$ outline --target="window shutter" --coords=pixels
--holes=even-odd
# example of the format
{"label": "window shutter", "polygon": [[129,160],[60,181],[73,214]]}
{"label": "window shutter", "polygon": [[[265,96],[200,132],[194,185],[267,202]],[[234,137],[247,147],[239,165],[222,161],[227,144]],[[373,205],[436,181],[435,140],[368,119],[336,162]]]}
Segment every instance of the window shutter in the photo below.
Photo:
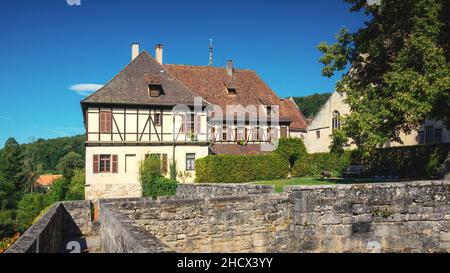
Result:
{"label": "window shutter", "polygon": [[116,155],[112,155],[112,173],[118,173],[118,156]]}
{"label": "window shutter", "polygon": [[105,128],[104,127],[105,121],[104,123],[105,115],[104,117],[104,112],[100,112],[99,115],[100,113],[100,132],[104,132]]}
{"label": "window shutter", "polygon": [[109,132],[107,133],[111,132],[112,117],[112,113],[108,112],[104,114],[106,114],[106,132]]}
{"label": "window shutter", "polygon": [[93,172],[94,174],[98,174],[99,172],[99,155],[93,155]]}
{"label": "window shutter", "polygon": [[245,128],[244,131],[244,140],[246,140],[247,142],[248,138],[248,128]]}

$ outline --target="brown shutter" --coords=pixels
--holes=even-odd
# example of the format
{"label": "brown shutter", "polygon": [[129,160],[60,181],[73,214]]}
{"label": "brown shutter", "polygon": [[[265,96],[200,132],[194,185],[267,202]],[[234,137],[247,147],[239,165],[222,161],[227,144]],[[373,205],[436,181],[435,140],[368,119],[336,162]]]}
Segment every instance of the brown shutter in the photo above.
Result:
{"label": "brown shutter", "polygon": [[104,112],[103,112],[98,113],[100,114],[100,120],[99,118],[100,122],[100,132],[104,132],[105,128],[104,127],[105,122],[104,121],[105,116],[104,118]]}
{"label": "brown shutter", "polygon": [[116,155],[112,155],[112,173],[118,173],[118,156]]}
{"label": "brown shutter", "polygon": [[98,174],[99,172],[99,155],[93,155],[93,172],[94,174]]}
{"label": "brown shutter", "polygon": [[168,168],[168,161],[167,154],[162,154],[162,172],[163,174],[167,174]]}
{"label": "brown shutter", "polygon": [[105,113],[106,115],[106,132],[109,133],[111,132],[112,118],[112,113],[110,112]]}

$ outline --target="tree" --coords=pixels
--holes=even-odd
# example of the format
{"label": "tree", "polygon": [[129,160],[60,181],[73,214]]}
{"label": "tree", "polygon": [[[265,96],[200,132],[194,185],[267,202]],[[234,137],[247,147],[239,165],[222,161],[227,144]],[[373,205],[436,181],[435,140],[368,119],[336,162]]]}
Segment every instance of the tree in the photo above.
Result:
{"label": "tree", "polygon": [[48,204],[52,204],[56,202],[63,201],[65,201],[67,192],[69,191],[69,182],[64,178],[59,178],[54,182],[46,196],[46,197]]}
{"label": "tree", "polygon": [[77,169],[74,171],[74,175],[70,183],[68,191],[66,195],[65,200],[69,201],[70,200],[84,200],[85,198],[84,190],[85,184],[85,174],[83,169]]}
{"label": "tree", "polygon": [[79,169],[84,167],[84,161],[80,154],[72,151],[70,152],[60,159],[57,165],[57,169],[62,172],[63,177],[68,181],[70,181],[74,175],[74,171],[75,169]]}
{"label": "tree", "polygon": [[9,138],[6,142],[4,148],[1,152],[0,157],[0,180],[2,180],[0,183],[0,191],[4,193],[9,201],[10,208],[14,208],[18,200],[20,200],[23,194],[24,190],[24,179],[22,174],[23,162],[23,151],[21,147],[14,138]]}
{"label": "tree", "polygon": [[29,193],[25,194],[18,204],[16,215],[16,221],[19,226],[23,231],[29,228],[32,224],[32,223],[36,216],[38,216],[41,211],[48,206],[46,199],[44,194],[40,193]]}
{"label": "tree", "polygon": [[307,153],[305,146],[303,142],[300,138],[281,138],[279,141],[278,147],[275,153],[278,154],[289,161],[290,167],[291,170],[295,162],[308,154]]}
{"label": "tree", "polygon": [[422,126],[424,120],[428,118],[441,119],[450,129],[450,70],[449,59],[450,27],[448,15],[450,8],[450,2],[446,0],[383,0],[380,5],[368,5],[366,0],[344,0],[351,4],[351,11],[356,12],[364,11],[370,18],[364,27],[353,33],[344,28],[339,31],[336,43],[329,45],[323,42],[317,47],[324,54],[320,60],[324,65],[322,74],[328,77],[333,76],[335,72],[344,70],[352,66],[337,84],[336,89],[347,94],[346,101],[351,109],[351,114],[344,119],[342,129],[346,136],[352,138],[358,146],[367,154],[389,141],[401,142],[399,136],[402,132],[408,134]]}
{"label": "tree", "polygon": [[302,112],[304,116],[309,118],[314,116],[320,109],[325,103],[328,99],[330,97],[331,93],[318,94],[317,93],[309,96],[299,97],[295,97],[293,98],[296,103]]}

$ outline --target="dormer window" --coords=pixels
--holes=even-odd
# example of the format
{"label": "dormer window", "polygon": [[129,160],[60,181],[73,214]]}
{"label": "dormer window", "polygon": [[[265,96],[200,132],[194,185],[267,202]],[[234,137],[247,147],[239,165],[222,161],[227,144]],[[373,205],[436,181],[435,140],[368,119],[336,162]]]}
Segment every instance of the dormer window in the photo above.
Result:
{"label": "dormer window", "polygon": [[159,84],[149,84],[148,86],[149,96],[152,97],[157,97],[161,96],[162,92],[162,86]]}
{"label": "dormer window", "polygon": [[230,95],[236,95],[237,93],[235,88],[227,88],[229,96]]}

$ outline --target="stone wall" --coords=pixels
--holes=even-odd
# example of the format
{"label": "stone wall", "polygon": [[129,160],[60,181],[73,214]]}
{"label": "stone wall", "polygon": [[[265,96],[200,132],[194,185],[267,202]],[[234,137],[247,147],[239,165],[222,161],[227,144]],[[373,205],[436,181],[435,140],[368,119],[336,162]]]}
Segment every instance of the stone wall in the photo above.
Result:
{"label": "stone wall", "polygon": [[91,213],[89,201],[74,201],[72,202],[60,202],[56,203],[32,226],[25,232],[13,246],[7,250],[7,253],[58,253],[61,249],[61,245],[64,239],[73,236],[81,235],[90,231]]}
{"label": "stone wall", "polygon": [[374,184],[304,187],[291,187],[287,189],[292,205],[292,224],[291,251],[297,252],[450,252],[450,182],[436,182]]}
{"label": "stone wall", "polygon": [[[188,199],[163,199],[156,201],[145,199],[135,202],[111,203],[107,205],[103,204],[101,208],[101,232],[102,240],[107,239],[103,249],[114,252],[139,252],[143,251],[158,252],[158,250],[146,250],[142,244],[136,249],[136,242],[155,242],[155,238],[171,250],[178,252],[281,252],[286,251],[289,244],[289,201],[285,195],[270,195],[259,195],[235,196]],[[113,227],[108,226],[112,224],[110,219],[114,219]],[[108,222],[107,227],[104,222]]]}
{"label": "stone wall", "polygon": [[264,185],[242,184],[179,184],[177,188],[177,197],[182,198],[198,198],[226,196],[239,196],[253,194],[259,194],[274,193],[275,191],[274,187],[270,185]]}
{"label": "stone wall", "polygon": [[[163,198],[156,201],[149,199],[110,200],[101,205],[102,241],[105,237],[104,250],[114,252],[159,252],[163,251],[190,252],[450,252],[450,182],[436,181],[430,182],[320,186],[288,186],[284,194],[267,193],[251,194],[247,185],[192,185],[181,190],[179,197]],[[199,194],[202,198],[179,198]]]}

